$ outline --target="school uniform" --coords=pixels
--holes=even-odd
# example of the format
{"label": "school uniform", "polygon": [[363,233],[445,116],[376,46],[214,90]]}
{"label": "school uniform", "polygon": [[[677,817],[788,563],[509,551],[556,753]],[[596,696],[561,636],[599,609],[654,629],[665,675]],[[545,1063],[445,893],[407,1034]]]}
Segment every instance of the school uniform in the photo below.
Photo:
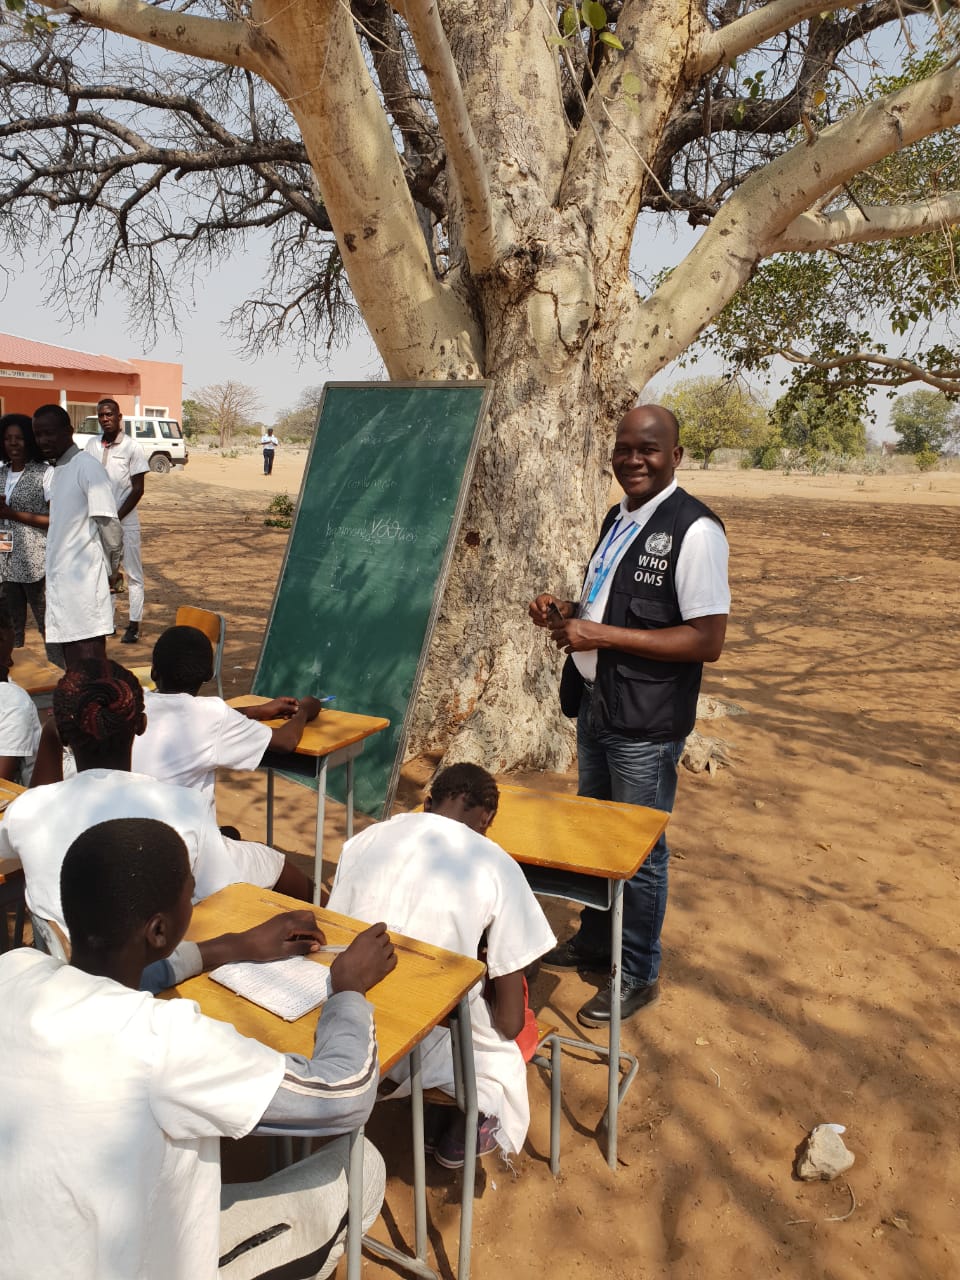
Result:
{"label": "school uniform", "polygon": [[[555,944],[554,935],[520,868],[500,846],[458,821],[432,813],[398,815],[355,836],[343,846],[328,908],[371,923],[384,919],[388,928],[460,954],[476,957],[482,934],[486,933],[488,975],[494,979],[526,968]],[[526,1065],[517,1043],[498,1032],[480,982],[469,992],[479,1110],[499,1120],[496,1141],[508,1153],[521,1150],[529,1124]],[[453,1071],[449,1032],[438,1028],[422,1044],[423,1085],[453,1093]],[[409,1070],[404,1066],[390,1076],[406,1080]]]}
{"label": "school uniform", "polygon": [[[143,448],[121,431],[112,444],[106,444],[101,437],[90,438],[85,450],[105,468],[118,511],[131,494],[133,477],[147,473],[149,466]],[[138,510],[135,506],[121,521],[123,533],[123,562],[127,583],[129,618],[131,623],[142,621],[144,602],[144,583],[141,550],[141,529]]]}
{"label": "school uniform", "polygon": [[19,776],[14,780],[27,787],[31,778],[41,734],[41,727],[36,707],[30,695],[22,688],[10,680],[0,681],[0,757],[19,758]]}
{"label": "school uniform", "polygon": [[101,465],[73,445],[56,461],[50,492],[50,518],[46,546],[46,643],[68,643],[107,635],[113,632],[113,608],[109,584],[110,570],[101,540],[98,519],[117,519],[117,507],[109,481]]}

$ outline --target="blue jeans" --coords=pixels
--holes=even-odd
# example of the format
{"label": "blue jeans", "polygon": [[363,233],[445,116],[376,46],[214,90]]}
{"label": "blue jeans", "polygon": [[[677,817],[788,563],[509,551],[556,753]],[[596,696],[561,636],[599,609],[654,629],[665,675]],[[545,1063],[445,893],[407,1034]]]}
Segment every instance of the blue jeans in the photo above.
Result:
{"label": "blue jeans", "polygon": [[[589,692],[584,693],[577,724],[579,794],[605,800],[642,805],[672,812],[676,792],[678,767],[685,740],[666,742],[645,741],[594,728],[591,722]],[[667,903],[669,851],[664,833],[632,879],[624,884],[622,981],[625,986],[642,986],[654,982],[659,974],[661,955],[660,935]],[[610,956],[611,913],[586,906],[582,911],[579,931],[574,940],[576,947],[594,958]]]}

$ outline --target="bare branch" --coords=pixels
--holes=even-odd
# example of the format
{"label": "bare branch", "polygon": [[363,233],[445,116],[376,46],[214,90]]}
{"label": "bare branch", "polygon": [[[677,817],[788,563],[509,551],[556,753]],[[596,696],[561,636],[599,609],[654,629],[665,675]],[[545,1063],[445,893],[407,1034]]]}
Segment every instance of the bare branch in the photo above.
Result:
{"label": "bare branch", "polygon": [[687,63],[688,75],[697,76],[705,74],[722,63],[729,63],[735,58],[788,29],[804,19],[843,8],[852,9],[856,7],[856,0],[802,0],[770,0],[765,4],[757,7],[723,27],[707,32],[698,46],[693,49]]}
{"label": "bare branch", "polygon": [[770,242],[772,252],[813,252],[846,244],[873,242],[921,234],[960,223],[960,191],[952,191],[930,200],[896,206],[856,205],[829,213],[806,213],[799,216],[778,236]]}
{"label": "bare branch", "polygon": [[398,7],[405,18],[412,34],[430,85],[452,175],[457,183],[461,199],[463,226],[463,242],[471,269],[478,276],[492,269],[503,247],[502,240],[494,224],[494,212],[484,157],[478,144],[464,98],[459,77],[441,21],[435,0],[399,0]]}
{"label": "bare branch", "polygon": [[[900,357],[890,357],[867,351],[859,351],[828,359],[815,357],[788,347],[781,347],[770,350],[770,356],[779,356],[794,364],[821,370],[840,370],[875,366],[883,371],[849,378],[849,385],[854,385],[864,381],[874,386],[897,387],[916,381],[922,382],[950,395],[960,395],[960,368],[930,369],[914,361]],[[839,385],[848,385],[841,375]]]}

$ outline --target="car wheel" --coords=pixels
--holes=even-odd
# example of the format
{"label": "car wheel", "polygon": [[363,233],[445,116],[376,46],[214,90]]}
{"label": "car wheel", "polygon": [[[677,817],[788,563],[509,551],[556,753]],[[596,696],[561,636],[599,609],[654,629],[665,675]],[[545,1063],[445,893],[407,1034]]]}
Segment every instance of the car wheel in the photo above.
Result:
{"label": "car wheel", "polygon": [[172,463],[169,457],[164,454],[156,453],[149,459],[149,467],[152,472],[159,474],[165,474],[170,472],[172,468]]}

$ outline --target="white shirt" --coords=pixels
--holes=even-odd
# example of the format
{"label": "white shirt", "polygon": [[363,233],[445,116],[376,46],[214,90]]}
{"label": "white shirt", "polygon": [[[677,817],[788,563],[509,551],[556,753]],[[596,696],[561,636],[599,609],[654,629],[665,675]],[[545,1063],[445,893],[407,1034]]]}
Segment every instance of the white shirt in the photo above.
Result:
{"label": "white shirt", "polygon": [[41,727],[36,707],[30,695],[18,685],[8,679],[0,682],[0,757],[20,758],[20,777],[14,780],[27,787],[31,778],[41,732]]}
{"label": "white shirt", "polygon": [[23,948],[0,957],[0,1131],[4,1136],[4,1166],[0,1208],[3,1276],[53,1280],[216,1280],[219,1249],[220,1136],[243,1137],[258,1123],[284,1077],[284,1056],[201,1014],[192,1000],[162,1001]]}
{"label": "white shirt", "polygon": [[[106,470],[118,511],[132,491],[131,478],[149,472],[149,466],[144,452],[140,445],[121,432],[112,445],[104,446],[101,437],[93,437],[85,444],[86,451],[100,463]],[[124,526],[140,523],[136,506],[123,520]]]}
{"label": "white shirt", "polygon": [[274,435],[270,435],[264,434],[261,438],[261,445],[267,448],[274,448],[280,443],[278,438]]}
{"label": "white shirt", "polygon": [[[384,920],[390,929],[464,955],[476,957],[482,933],[487,932],[487,971],[493,979],[523,969],[555,945],[555,937],[518,864],[499,846],[458,821],[431,813],[401,814],[365,830],[343,845],[328,908],[371,923]],[[480,1111],[499,1118],[498,1142],[508,1152],[521,1150],[529,1123],[526,1066],[514,1040],[504,1038],[494,1025],[479,983],[471,992],[471,1016]],[[452,1089],[453,1077],[449,1033],[441,1030],[423,1041],[423,1086]]]}
{"label": "white shirt", "polygon": [[[728,563],[728,544],[723,530],[716,521],[708,517],[701,517],[692,524],[685,535],[676,563],[675,583],[681,616],[684,621],[729,613],[731,600],[727,577]],[[628,510],[626,497],[621,501],[619,520],[636,527],[623,536],[609,561],[609,569],[595,598],[588,603],[589,586],[604,553],[603,542],[589,563],[578,614],[580,618],[602,623],[617,567],[622,559],[658,507],[677,489],[675,478],[665,489],[634,510]],[[592,683],[597,677],[597,650],[585,650],[572,655],[582,677]]]}
{"label": "white shirt", "polygon": [[64,643],[108,634],[113,632],[113,608],[109,587],[109,570],[95,517],[117,517],[117,506],[104,469],[88,454],[78,450],[76,454],[55,466],[50,496],[50,518],[46,546],[46,639],[50,642]]}
{"label": "white shirt", "polygon": [[132,760],[134,770],[167,782],[201,790],[212,806],[215,802],[215,772],[218,767],[248,770],[255,769],[270,744],[273,732],[264,724],[246,717],[218,697],[199,697],[186,693],[168,693],[146,692],[145,696],[146,732],[135,739]]}
{"label": "white shirt", "polygon": [[9,805],[0,824],[0,857],[18,857],[23,867],[28,908],[66,928],[60,900],[60,870],[65,853],[77,836],[98,823],[117,818],[152,818],[166,823],[179,833],[187,847],[191,868],[196,879],[195,902],[228,885],[249,879],[244,867],[230,852],[246,848],[241,841],[228,846],[215,823],[212,809],[203,794],[120,770],[92,768],[63,781],[34,788],[22,794]]}

